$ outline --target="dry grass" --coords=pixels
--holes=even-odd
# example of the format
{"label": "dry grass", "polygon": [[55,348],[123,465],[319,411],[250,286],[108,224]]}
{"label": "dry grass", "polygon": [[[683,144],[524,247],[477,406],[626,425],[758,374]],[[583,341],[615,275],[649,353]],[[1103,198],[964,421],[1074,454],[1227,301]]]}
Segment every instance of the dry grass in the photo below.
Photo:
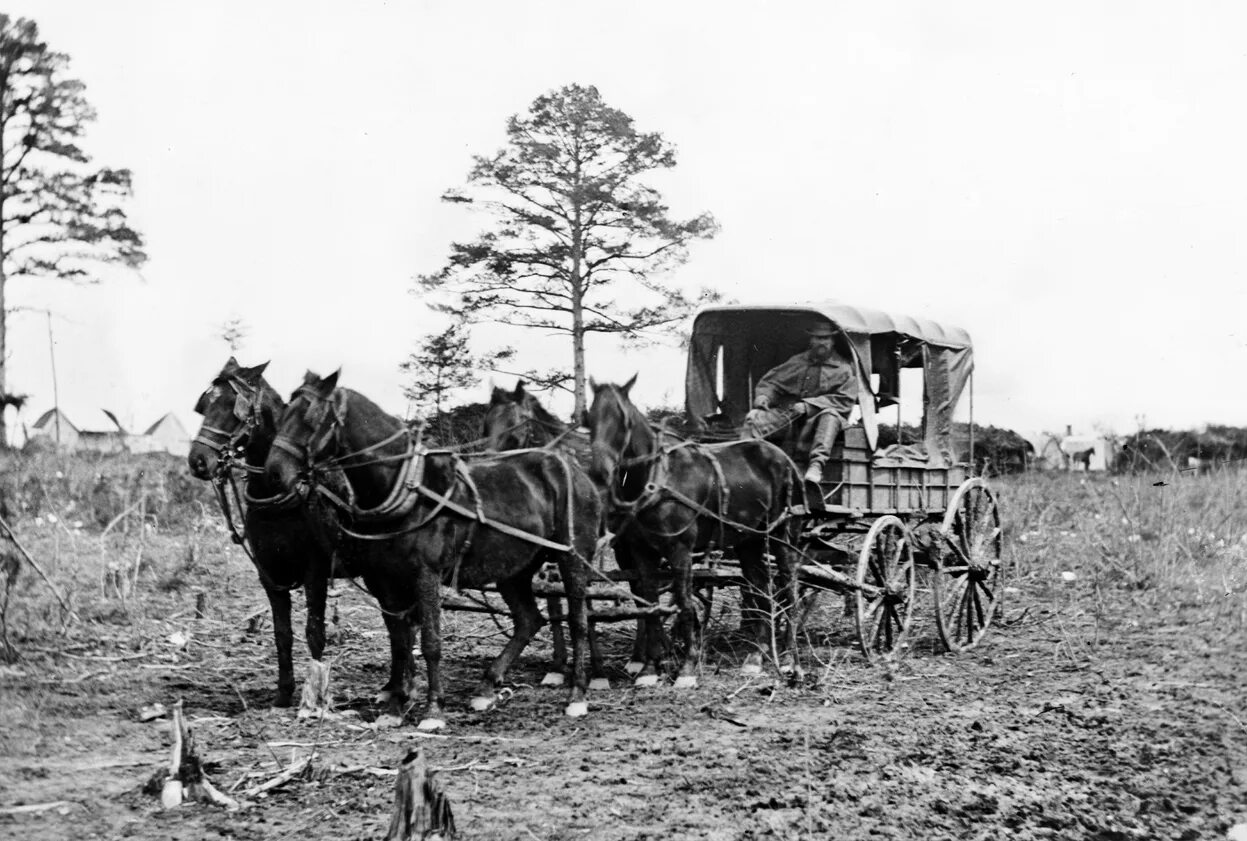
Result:
{"label": "dry grass", "polygon": [[1102,641],[1104,622],[1139,611],[1160,612],[1189,608],[1221,626],[1224,634],[1242,633],[1247,621],[1247,473],[1228,469],[1202,474],[1176,473],[1124,476],[1078,473],[1041,473],[996,480],[1007,532],[1006,557],[1009,563],[1009,592],[1055,616],[1062,625],[1071,651],[1084,654]]}

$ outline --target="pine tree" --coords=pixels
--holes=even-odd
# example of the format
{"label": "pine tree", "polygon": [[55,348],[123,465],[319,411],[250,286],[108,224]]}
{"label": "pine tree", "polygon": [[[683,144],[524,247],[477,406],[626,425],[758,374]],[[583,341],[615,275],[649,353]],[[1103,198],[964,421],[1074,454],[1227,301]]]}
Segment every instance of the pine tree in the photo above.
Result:
{"label": "pine tree", "polygon": [[[118,264],[137,270],[146,260],[141,236],[131,227],[122,206],[131,193],[130,170],[91,167],[91,157],[78,145],[87,125],[97,117],[84,95],[84,84],[67,76],[68,56],[53,51],[43,42],[33,21],[0,13],[0,395],[7,394],[6,305],[9,281],[16,279],[59,278],[76,282],[96,282],[101,264]],[[0,442],[6,441],[4,418],[0,412]]]}
{"label": "pine tree", "polygon": [[[572,370],[577,416],[585,409],[585,337],[593,332],[637,339],[648,331],[667,329],[683,320],[701,300],[714,300],[714,294],[704,290],[694,296],[660,282],[659,275],[685,260],[690,242],[714,236],[718,226],[707,213],[682,221],[673,220],[659,193],[638,180],[645,173],[675,166],[675,151],[659,134],[638,132],[630,116],[605,104],[596,88],[570,85],[537,98],[524,116],[514,115],[507,124],[507,145],[492,156],[475,156],[466,191],[449,191],[442,200],[473,205],[492,214],[497,223],[473,242],[452,244],[448,264],[437,273],[420,277],[422,290],[449,292],[453,302],[440,305],[443,310],[468,319],[489,319],[545,332],[565,333],[572,339]],[[557,381],[568,376],[565,369],[555,371],[529,378]]]}

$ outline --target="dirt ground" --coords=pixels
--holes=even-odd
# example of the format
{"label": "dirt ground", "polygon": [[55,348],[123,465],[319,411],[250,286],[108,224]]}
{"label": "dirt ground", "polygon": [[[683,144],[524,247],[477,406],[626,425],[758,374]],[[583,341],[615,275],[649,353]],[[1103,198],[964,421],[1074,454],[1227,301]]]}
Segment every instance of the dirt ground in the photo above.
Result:
{"label": "dirt ground", "polygon": [[[612,690],[593,693],[587,719],[565,719],[561,691],[538,686],[550,648],[544,632],[512,671],[515,693],[505,705],[485,713],[468,712],[466,700],[501,634],[486,617],[457,614],[446,622],[450,715],[446,730],[423,736],[411,726],[377,730],[371,696],[384,681],[387,652],[382,626],[367,597],[345,583],[338,588],[339,638],[331,648],[335,716],[315,722],[269,707],[276,676],[266,605],[244,556],[222,550],[226,570],[205,571],[180,590],[152,590],[122,608],[101,597],[88,618],[66,632],[19,640],[23,658],[0,669],[0,834],[16,838],[380,839],[389,823],[397,765],[408,749],[421,746],[453,805],[461,837],[489,839],[1038,838],[1101,839],[1222,839],[1230,825],[1247,820],[1247,643],[1240,591],[1218,600],[1173,589],[1153,599],[1121,588],[1090,592],[1081,581],[1014,579],[1003,614],[979,650],[954,657],[936,653],[930,613],[917,616],[914,645],[894,663],[867,665],[853,647],[852,628],[835,599],[824,597],[802,655],[809,679],[793,687],[770,675],[746,680],[737,671],[745,652],[732,645],[733,612],[716,613],[699,688],[634,689],[618,670]],[[183,702],[211,779],[238,798],[316,747],[310,774],[248,798],[238,811],[193,804],[165,812],[144,784],[168,756],[169,718],[142,719],[144,706]],[[630,637],[622,625],[604,635],[612,664],[623,667]],[[207,618],[194,619],[195,593],[209,591]],[[300,674],[308,656],[296,641]]]}

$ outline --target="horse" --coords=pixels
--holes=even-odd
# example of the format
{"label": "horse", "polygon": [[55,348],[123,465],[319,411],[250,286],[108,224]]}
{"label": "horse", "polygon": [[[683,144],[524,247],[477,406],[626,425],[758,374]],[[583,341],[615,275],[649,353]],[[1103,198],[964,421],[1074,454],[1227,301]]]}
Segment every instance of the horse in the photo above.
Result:
{"label": "horse", "polygon": [[[691,599],[691,554],[712,547],[736,552],[746,584],[743,610],[770,615],[772,572],[765,555],[774,556],[782,610],[790,610],[798,603],[795,547],[797,523],[789,512],[803,484],[795,464],[778,446],[757,439],[707,445],[682,440],[668,445],[630,400],[629,392],[636,380],[635,376],[622,385],[590,383],[594,396],[586,417],[591,436],[592,464],[590,474],[606,496],[608,529],[615,534],[615,552],[622,566],[639,570],[638,594],[651,601],[657,598],[657,565],[665,558],[672,568],[673,596],[678,612],[676,626],[682,647],[675,684],[677,688],[695,687],[701,640],[697,614]],[[657,683],[657,667],[663,654],[658,619],[650,616],[647,621],[645,658],[638,685]],[[744,672],[760,672],[765,640],[766,618],[741,619],[756,648],[745,661]],[[796,658],[796,621],[786,622],[785,656],[793,659],[790,669],[795,679],[801,674]]]}
{"label": "horse", "polygon": [[[584,433],[558,419],[542,405],[536,396],[526,390],[524,380],[519,379],[513,391],[494,386],[482,426],[481,436],[489,450],[497,452],[543,447],[556,446],[575,456],[584,469],[589,470],[591,462],[589,443]],[[590,627],[591,689],[609,688],[592,622]],[[632,656],[625,668],[626,674],[635,675],[642,671],[646,646],[644,620],[637,620]],[[547,600],[553,623],[552,633],[555,664],[564,663],[565,657],[561,625],[553,620],[559,610],[557,597]],[[662,644],[666,645],[665,635]]]}
{"label": "horse", "polygon": [[[410,428],[358,392],[337,386],[338,372],[323,378],[309,372],[283,412],[265,467],[268,478],[284,489],[305,488],[325,497],[346,515],[348,532],[361,542],[357,566],[365,585],[387,615],[397,619],[405,636],[394,651],[404,656],[398,714],[402,716],[415,668],[411,658],[412,620],[420,621],[420,643],[428,674],[426,711],[420,729],[444,727],[440,621],[442,584],[477,589],[495,582],[514,619],[514,635],[486,670],[470,706],[480,712],[495,705],[508,668],[543,623],[532,589],[532,578],[546,561],[557,562],[566,592],[572,648],[571,684],[565,714],[575,717],[587,715],[587,611],[585,593],[601,515],[601,501],[594,485],[573,461],[554,451],[533,450],[476,459],[469,463],[451,451],[425,451]],[[349,502],[319,484],[325,468],[341,469],[351,490]]]}
{"label": "horse", "polygon": [[[190,472],[198,479],[212,481],[235,541],[243,545],[253,563],[270,604],[278,662],[278,680],[274,706],[291,706],[295,684],[292,659],[291,591],[303,586],[307,603],[306,643],[313,660],[321,661],[325,646],[325,610],[329,578],[335,577],[333,551],[325,532],[309,531],[304,506],[296,496],[277,490],[263,474],[263,466],[276,433],[276,420],[286,405],[262,375],[268,363],[249,368],[240,366],[231,356],[193,408],[204,419],[187,455]],[[243,493],[247,501],[240,525],[235,526],[226,489],[240,448],[247,477]],[[243,510],[234,489],[236,510]]]}
{"label": "horse", "polygon": [[536,397],[524,388],[525,382],[521,378],[512,391],[494,386],[488,408],[482,423],[482,435],[490,451],[508,451],[544,447],[555,443],[566,444],[570,449],[587,455],[587,447],[576,447],[579,437],[571,426],[561,421],[545,408]]}

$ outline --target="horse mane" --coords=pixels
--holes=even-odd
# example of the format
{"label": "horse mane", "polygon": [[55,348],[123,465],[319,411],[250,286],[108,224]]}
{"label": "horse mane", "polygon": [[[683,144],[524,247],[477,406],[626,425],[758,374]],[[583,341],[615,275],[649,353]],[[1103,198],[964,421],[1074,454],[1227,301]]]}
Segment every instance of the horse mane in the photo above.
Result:
{"label": "horse mane", "polygon": [[557,431],[565,429],[567,425],[552,413],[532,394],[525,392],[523,403],[532,413],[535,419],[541,424]]}

